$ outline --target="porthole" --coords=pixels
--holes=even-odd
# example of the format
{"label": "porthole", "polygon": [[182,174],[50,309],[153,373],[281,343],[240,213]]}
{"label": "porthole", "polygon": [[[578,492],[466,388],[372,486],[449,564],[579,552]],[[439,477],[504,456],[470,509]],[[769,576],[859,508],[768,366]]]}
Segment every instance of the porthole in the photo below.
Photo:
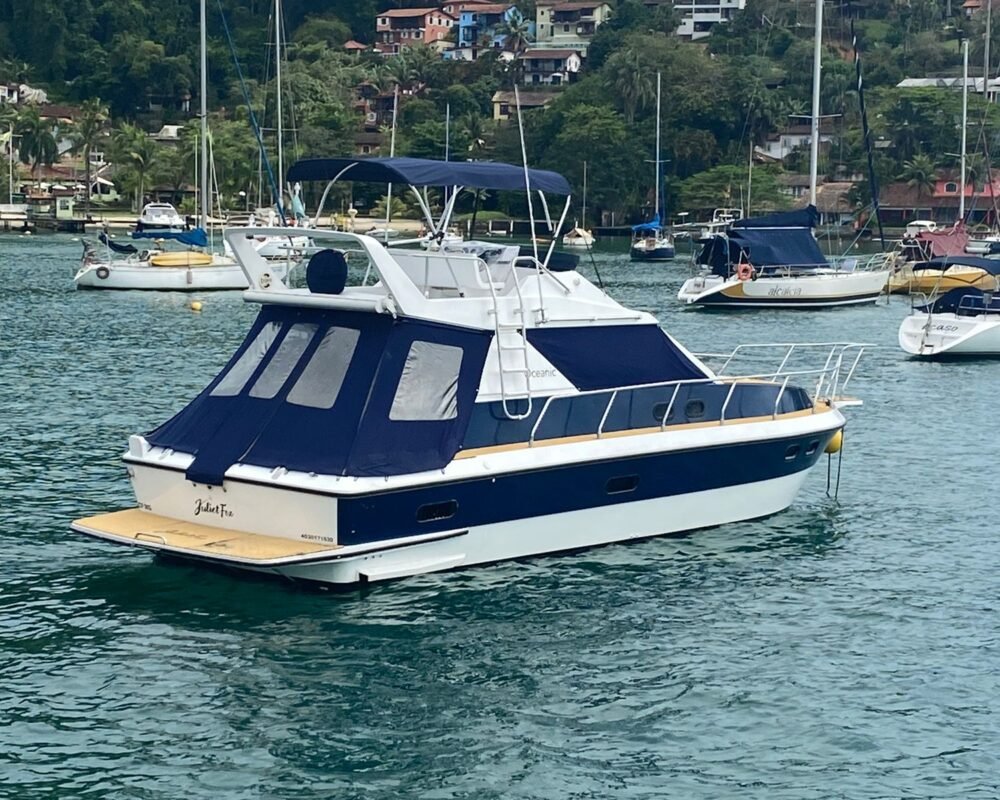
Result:
{"label": "porthole", "polygon": [[809,444],[805,452],[806,457],[814,455],[817,451],[819,447],[819,440],[812,440]]}
{"label": "porthole", "polygon": [[688,401],[685,406],[685,417],[689,420],[694,420],[703,418],[705,414],[705,405],[702,400],[694,399]]}
{"label": "porthole", "polygon": [[[652,415],[656,424],[663,424],[664,421],[668,422],[674,419],[676,415],[676,407],[667,402],[663,402],[653,405]],[[666,414],[669,407],[669,415]],[[667,415],[665,420],[664,415]]]}
{"label": "porthole", "polygon": [[618,494],[632,492],[637,488],[639,481],[639,475],[629,475],[625,476],[619,476],[610,478],[607,482],[605,491],[609,494]]}
{"label": "porthole", "polygon": [[787,447],[785,454],[785,461],[791,461],[795,460],[798,456],[801,449],[799,444],[794,444]]}
{"label": "porthole", "polygon": [[443,502],[427,504],[420,506],[417,510],[417,523],[423,523],[444,520],[448,519],[454,516],[457,510],[457,501],[452,500]]}

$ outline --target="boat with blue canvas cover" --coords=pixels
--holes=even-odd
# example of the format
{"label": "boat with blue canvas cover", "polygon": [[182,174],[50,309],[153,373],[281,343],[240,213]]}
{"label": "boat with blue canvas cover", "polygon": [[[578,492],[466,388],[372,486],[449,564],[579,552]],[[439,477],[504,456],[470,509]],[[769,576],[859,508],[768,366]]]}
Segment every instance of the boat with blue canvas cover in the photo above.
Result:
{"label": "boat with blue canvas cover", "polygon": [[[925,358],[1000,356],[1000,260],[971,256],[943,256],[921,263],[921,269],[928,273],[936,271],[945,287],[942,291],[933,293],[925,302],[914,306],[912,314],[902,321],[898,335],[900,347],[911,356]],[[952,279],[947,278],[955,267],[962,267],[990,276],[993,283],[992,290],[980,289],[980,278],[975,284],[950,288]]]}
{"label": "boat with blue canvas cover", "polygon": [[[72,529],[100,539],[199,562],[325,584],[363,583],[681,531],[770,515],[787,508],[822,453],[838,448],[845,419],[839,408],[864,348],[848,344],[745,346],[721,356],[696,356],[660,328],[653,316],[621,305],[575,270],[551,271],[548,252],[486,261],[479,254],[389,247],[367,235],[316,229],[308,257],[305,288],[289,288],[241,231],[225,234],[251,286],[243,297],[261,308],[245,340],[209,386],[173,417],[146,434],[131,436],[124,458],[137,506],[75,521]],[[559,174],[499,164],[399,159],[326,159],[297,163],[289,175],[298,180],[354,179],[426,187],[543,191],[569,199],[569,186]],[[289,235],[281,228],[260,230],[261,235]]]}
{"label": "boat with blue canvas cover", "polygon": [[798,211],[784,212],[734,221],[726,233],[709,237],[696,257],[699,274],[686,280],[677,297],[691,307],[774,308],[818,308],[876,302],[885,288],[890,272],[890,255],[876,254],[867,258],[828,259],[820,249],[813,232],[820,218],[814,205]]}

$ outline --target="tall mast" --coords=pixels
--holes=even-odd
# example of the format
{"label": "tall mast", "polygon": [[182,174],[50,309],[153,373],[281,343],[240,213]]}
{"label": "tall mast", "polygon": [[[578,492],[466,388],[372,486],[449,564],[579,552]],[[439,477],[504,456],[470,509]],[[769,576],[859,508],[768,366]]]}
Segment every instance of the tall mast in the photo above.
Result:
{"label": "tall mast", "polygon": [[656,152],[655,173],[656,177],[655,194],[655,212],[657,220],[659,221],[660,207],[660,161],[661,139],[661,73],[657,72],[657,79],[656,125]]}
{"label": "tall mast", "polygon": [[207,218],[209,206],[209,191],[207,145],[208,135],[207,112],[207,54],[206,31],[207,27],[206,14],[206,0],[200,0],[200,97],[201,137],[200,191],[201,197],[201,206],[200,225],[203,229],[207,229]]}
{"label": "tall mast", "polygon": [[281,33],[282,27],[281,0],[275,0],[275,43],[276,65],[276,102],[277,124],[277,154],[278,170],[279,204],[283,210],[284,206],[283,131],[282,95],[281,64]]}
{"label": "tall mast", "polygon": [[586,230],[586,213],[587,191],[587,161],[583,161],[583,196],[582,219],[582,226],[583,230]]}
{"label": "tall mast", "polygon": [[988,100],[988,82],[990,75],[991,14],[992,6],[992,0],[987,0],[986,27],[984,51],[984,68],[983,73],[984,77],[983,86],[983,97]]}
{"label": "tall mast", "polygon": [[969,51],[967,39],[962,42],[963,52],[963,80],[962,103],[962,126],[960,156],[960,180],[959,221],[964,220],[965,216],[966,165],[967,140],[968,81]]}
{"label": "tall mast", "polygon": [[820,127],[820,100],[822,41],[823,7],[823,0],[816,0],[813,70],[812,97],[810,171],[810,204],[815,206],[817,201],[817,191]]}

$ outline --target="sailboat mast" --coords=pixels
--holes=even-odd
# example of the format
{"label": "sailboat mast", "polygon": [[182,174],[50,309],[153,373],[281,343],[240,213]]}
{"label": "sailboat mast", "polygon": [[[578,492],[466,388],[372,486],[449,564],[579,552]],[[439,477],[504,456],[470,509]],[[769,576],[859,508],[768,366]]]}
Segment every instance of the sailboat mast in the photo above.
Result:
{"label": "sailboat mast", "polygon": [[276,103],[277,125],[277,151],[279,198],[279,205],[284,209],[284,180],[283,157],[283,113],[282,109],[281,48],[281,31],[282,27],[281,0],[275,0],[275,43],[276,65]]}
{"label": "sailboat mast", "polygon": [[817,191],[820,127],[820,99],[823,12],[823,0],[816,0],[813,69],[812,98],[811,132],[810,141],[811,146],[810,159],[810,204],[815,206],[817,202]]}
{"label": "sailboat mast", "polygon": [[655,212],[657,220],[659,221],[660,207],[660,162],[661,140],[661,73],[657,72],[657,79],[656,123],[656,154],[655,171],[656,177],[655,196]]}
{"label": "sailboat mast", "polygon": [[963,81],[962,104],[962,127],[960,157],[960,178],[959,221],[965,220],[966,167],[967,141],[968,82],[969,52],[967,39],[962,42],[963,50]]}
{"label": "sailboat mast", "polygon": [[587,192],[587,162],[583,161],[583,195],[582,218],[582,226],[583,230],[586,230],[586,214]]}
{"label": "sailboat mast", "polygon": [[989,96],[988,83],[990,75],[990,55],[991,33],[991,20],[992,0],[987,0],[986,25],[984,49],[983,92],[984,98],[988,100]]}
{"label": "sailboat mast", "polygon": [[200,97],[201,137],[200,191],[201,201],[200,227],[207,230],[207,217],[209,206],[209,193],[207,146],[208,135],[207,120],[207,44],[206,39],[207,33],[206,0],[200,0]]}

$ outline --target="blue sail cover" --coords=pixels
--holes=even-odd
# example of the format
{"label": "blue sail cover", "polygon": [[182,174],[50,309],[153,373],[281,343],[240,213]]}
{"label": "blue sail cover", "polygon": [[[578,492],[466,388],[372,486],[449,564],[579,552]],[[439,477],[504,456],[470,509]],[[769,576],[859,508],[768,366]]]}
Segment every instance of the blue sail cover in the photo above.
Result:
{"label": "blue sail cover", "polygon": [[726,236],[714,236],[706,243],[698,257],[699,263],[710,265],[716,274],[728,276],[735,265],[741,262],[749,262],[757,271],[765,272],[770,268],[793,267],[801,271],[830,266],[811,231],[818,220],[818,213],[813,205],[798,211],[777,213],[755,218],[749,218],[733,222]]}
{"label": "blue sail cover", "polygon": [[[292,165],[287,174],[288,181],[327,181],[335,179],[379,183],[398,183],[414,186],[442,187],[447,186],[516,191],[525,189],[525,176],[523,167],[508,164],[478,161],[462,162],[403,157],[350,158],[339,157],[301,160]],[[570,186],[564,177],[554,172],[529,168],[530,189],[560,195],[571,195]]]}
{"label": "blue sail cover", "polygon": [[173,240],[189,246],[208,247],[208,238],[206,233],[202,228],[198,227],[187,231],[183,231],[148,229],[132,232],[132,239],[152,239]]}
{"label": "blue sail cover", "polygon": [[101,232],[98,237],[100,242],[108,247],[113,252],[120,254],[134,254],[138,252],[137,248],[130,244],[126,244],[122,245],[111,240],[105,232]]}
{"label": "blue sail cover", "polygon": [[662,224],[658,214],[651,221],[632,226],[632,231],[636,233],[648,232],[655,233],[662,229]]}

